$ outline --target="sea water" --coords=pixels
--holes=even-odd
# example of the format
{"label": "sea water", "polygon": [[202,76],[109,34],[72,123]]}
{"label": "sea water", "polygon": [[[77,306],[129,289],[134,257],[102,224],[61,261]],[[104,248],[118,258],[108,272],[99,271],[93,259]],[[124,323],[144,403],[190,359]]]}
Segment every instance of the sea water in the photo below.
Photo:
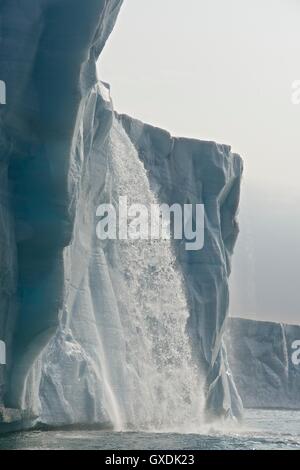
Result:
{"label": "sea water", "polygon": [[206,426],[198,433],[186,433],[128,432],[122,433],[90,430],[31,431],[0,436],[0,450],[27,449],[37,450],[41,449],[82,450],[220,450],[266,450],[276,449],[287,450],[300,449],[300,411],[266,410],[246,410],[244,420],[242,424],[231,425],[227,422],[222,425]]}

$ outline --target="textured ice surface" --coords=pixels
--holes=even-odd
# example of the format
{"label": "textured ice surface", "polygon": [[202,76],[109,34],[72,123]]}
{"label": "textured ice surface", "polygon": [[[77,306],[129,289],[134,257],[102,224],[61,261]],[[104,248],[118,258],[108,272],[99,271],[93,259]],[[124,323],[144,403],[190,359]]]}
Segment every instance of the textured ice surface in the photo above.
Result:
{"label": "textured ice surface", "polygon": [[[122,0],[44,0],[27,0],[26,4],[15,0],[3,0],[0,6],[1,74],[7,85],[7,104],[0,112],[1,241],[0,336],[8,344],[8,377],[0,376],[0,397],[7,405],[31,409],[40,414],[42,421],[52,424],[91,423],[113,424],[117,429],[128,423],[136,427],[175,428],[187,426],[191,429],[203,418],[202,397],[206,396],[206,409],[213,415],[240,415],[241,403],[228,368],[225,348],[222,340],[229,303],[228,284],[230,261],[238,231],[236,220],[242,169],[241,159],[226,146],[186,139],[174,139],[166,132],[114,114],[107,87],[96,79],[96,61],[114,25]],[[96,209],[100,203],[117,199],[124,191],[133,202],[204,203],[206,208],[205,248],[200,252],[186,252],[183,243],[101,243],[96,237]]]}
{"label": "textured ice surface", "polygon": [[185,251],[185,240],[174,243],[174,249],[185,280],[189,306],[188,330],[194,345],[194,357],[207,376],[206,388],[207,400],[207,409],[213,414],[239,416],[242,406],[227,364],[226,351],[222,341],[229,300],[228,279],[231,267],[230,260],[238,233],[236,214],[239,202],[242,162],[239,156],[231,152],[231,147],[210,142],[171,137],[169,133],[124,116],[119,118],[138,151],[148,173],[150,183],[159,200],[171,204],[176,203],[185,204],[192,203],[205,204],[205,236],[204,249],[200,251]]}
{"label": "textured ice surface", "polygon": [[[203,380],[192,360],[190,343],[185,330],[189,312],[182,277],[176,266],[176,261],[169,241],[101,241],[96,238],[96,205],[100,201],[110,202],[118,201],[120,195],[126,194],[130,203],[142,202],[148,207],[155,202],[144,168],[133,145],[118,121],[114,118],[109,134],[101,146],[95,145],[83,172],[73,242],[66,252],[66,264],[67,268],[65,309],[62,316],[61,327],[40,361],[42,373],[39,395],[41,402],[41,419],[48,423],[109,422],[119,429],[128,424],[134,428],[177,429],[187,427],[196,429],[203,416]],[[105,178],[105,186],[99,185],[101,178]]]}
{"label": "textured ice surface", "polygon": [[293,358],[294,351],[293,346],[294,342],[300,340],[300,326],[232,318],[229,322],[229,328],[226,334],[229,363],[242,399],[245,406],[251,408],[285,408],[300,409],[300,404],[299,392],[300,388],[300,364],[294,363]]}

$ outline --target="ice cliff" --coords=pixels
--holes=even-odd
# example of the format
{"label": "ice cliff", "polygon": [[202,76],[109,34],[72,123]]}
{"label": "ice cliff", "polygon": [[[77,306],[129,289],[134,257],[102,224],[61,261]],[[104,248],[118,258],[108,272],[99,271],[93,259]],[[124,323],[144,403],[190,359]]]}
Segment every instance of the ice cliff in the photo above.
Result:
{"label": "ice cliff", "polygon": [[137,149],[147,171],[150,182],[160,201],[167,203],[193,204],[202,203],[205,207],[205,236],[204,249],[197,251],[186,251],[184,240],[175,245],[176,256],[183,274],[187,291],[189,308],[188,331],[192,339],[195,357],[207,376],[206,390],[207,402],[207,409],[213,413],[231,413],[238,417],[241,410],[241,403],[227,364],[226,353],[222,340],[229,303],[228,277],[230,273],[230,261],[238,233],[236,217],[239,200],[242,169],[242,162],[239,156],[232,153],[229,146],[182,138],[172,138],[168,132],[149,126],[125,116],[119,116],[120,121]]}
{"label": "ice cliff", "polygon": [[[0,366],[0,406],[32,411],[44,423],[57,425],[83,423],[122,427],[125,423],[135,427],[149,426],[162,429],[195,428],[204,415],[219,416],[240,416],[242,405],[229,369],[223,338],[229,302],[228,281],[230,261],[238,232],[236,219],[242,171],[242,160],[226,146],[204,141],[174,138],[166,132],[114,113],[108,87],[97,80],[96,63],[115,22],[123,0],[26,0],[2,0],[0,4],[0,77],[7,85],[7,104],[0,107],[0,216],[0,339],[6,342],[7,366]],[[96,210],[100,203],[116,201],[120,195],[126,195],[133,202],[149,205],[155,202],[205,204],[205,247],[199,252],[184,251],[184,242],[141,243],[101,242],[96,237]]]}
{"label": "ice cliff", "polygon": [[[300,385],[300,326],[234,318],[230,319],[228,331],[226,332],[229,363],[245,408],[300,409],[300,399],[299,395]],[[298,343],[298,355],[296,347]]]}

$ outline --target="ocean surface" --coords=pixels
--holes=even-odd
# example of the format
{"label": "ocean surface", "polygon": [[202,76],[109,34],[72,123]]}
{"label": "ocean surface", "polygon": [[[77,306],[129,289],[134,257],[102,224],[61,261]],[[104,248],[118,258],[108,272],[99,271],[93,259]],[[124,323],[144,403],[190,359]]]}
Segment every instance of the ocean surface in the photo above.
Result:
{"label": "ocean surface", "polygon": [[126,432],[120,433],[104,431],[74,430],[54,431],[29,431],[0,436],[0,450],[12,450],[16,449],[39,450],[55,449],[60,450],[198,450],[226,450],[295,449],[300,450],[300,411],[264,410],[246,410],[243,425],[228,426],[228,423],[223,425],[207,427],[197,433]]}

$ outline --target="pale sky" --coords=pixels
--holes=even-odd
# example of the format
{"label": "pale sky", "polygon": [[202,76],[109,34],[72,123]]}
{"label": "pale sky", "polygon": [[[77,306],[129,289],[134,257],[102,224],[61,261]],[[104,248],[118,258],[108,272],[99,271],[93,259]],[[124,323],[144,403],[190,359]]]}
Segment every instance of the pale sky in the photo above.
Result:
{"label": "pale sky", "polygon": [[300,140],[299,136],[300,107],[291,103],[292,83],[300,78],[300,0],[125,0],[115,29],[99,61],[100,78],[110,83],[115,109],[147,122],[169,130],[172,134],[231,144],[234,151],[240,153],[246,163],[241,208],[241,234],[234,260],[234,268],[231,283],[232,294],[231,313],[235,315],[300,323]]}

